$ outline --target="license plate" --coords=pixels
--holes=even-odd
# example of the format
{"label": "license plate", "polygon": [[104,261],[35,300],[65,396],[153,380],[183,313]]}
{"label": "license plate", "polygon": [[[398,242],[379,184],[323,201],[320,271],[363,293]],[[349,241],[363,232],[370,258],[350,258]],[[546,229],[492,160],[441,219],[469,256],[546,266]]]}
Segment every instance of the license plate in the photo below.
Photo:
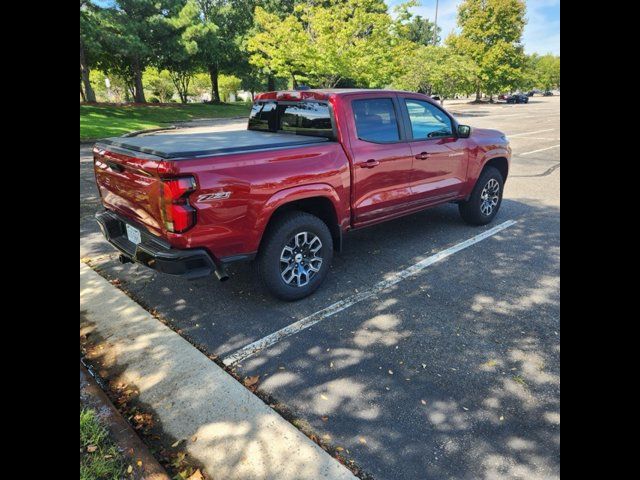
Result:
{"label": "license plate", "polygon": [[141,235],[139,230],[127,224],[125,224],[127,237],[129,241],[136,245],[140,243],[141,241]]}

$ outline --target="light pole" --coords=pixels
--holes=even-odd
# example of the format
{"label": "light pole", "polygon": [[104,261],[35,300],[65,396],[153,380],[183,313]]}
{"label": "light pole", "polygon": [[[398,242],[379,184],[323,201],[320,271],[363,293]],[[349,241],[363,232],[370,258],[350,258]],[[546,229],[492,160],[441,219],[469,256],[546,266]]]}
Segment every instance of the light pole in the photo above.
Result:
{"label": "light pole", "polygon": [[437,36],[438,38],[437,31],[437,24],[438,12],[438,8],[439,0],[436,0],[435,18],[434,25],[434,35],[433,37],[434,41],[434,45],[437,45]]}

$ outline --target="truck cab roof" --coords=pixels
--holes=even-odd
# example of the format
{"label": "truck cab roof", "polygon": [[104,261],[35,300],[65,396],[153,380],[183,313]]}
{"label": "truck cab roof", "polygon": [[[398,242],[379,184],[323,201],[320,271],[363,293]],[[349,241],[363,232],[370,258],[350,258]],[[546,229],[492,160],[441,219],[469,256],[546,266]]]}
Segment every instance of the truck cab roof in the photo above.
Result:
{"label": "truck cab roof", "polygon": [[274,100],[290,101],[305,100],[327,101],[330,98],[350,94],[369,94],[374,95],[394,93],[412,93],[410,92],[381,89],[338,88],[334,89],[319,89],[297,90],[289,90],[265,92],[259,94],[255,97],[255,101]]}

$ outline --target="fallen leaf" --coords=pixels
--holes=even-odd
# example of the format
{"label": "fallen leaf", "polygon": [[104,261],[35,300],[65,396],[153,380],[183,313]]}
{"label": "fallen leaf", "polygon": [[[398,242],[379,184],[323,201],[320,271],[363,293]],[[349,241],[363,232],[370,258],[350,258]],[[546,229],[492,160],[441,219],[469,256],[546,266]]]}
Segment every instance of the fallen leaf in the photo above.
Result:
{"label": "fallen leaf", "polygon": [[183,440],[184,439],[180,439],[178,440],[171,445],[172,448],[174,448],[178,446]]}
{"label": "fallen leaf", "polygon": [[133,468],[130,464],[127,469],[127,473],[129,473],[129,474],[133,472]]}
{"label": "fallen leaf", "polygon": [[197,438],[196,434],[195,436],[194,434],[191,438],[191,442],[193,443],[196,442]]}
{"label": "fallen leaf", "polygon": [[502,421],[504,420],[504,416],[500,416],[499,420],[500,418],[500,421]]}
{"label": "fallen leaf", "polygon": [[322,415],[321,420],[325,422],[328,421],[328,417],[327,416],[323,416]]}
{"label": "fallen leaf", "polygon": [[388,373],[391,375],[393,375],[393,371],[392,370],[388,370]]}
{"label": "fallen leaf", "polygon": [[359,437],[359,439],[360,443],[365,444],[367,443],[365,438],[363,437]]}
{"label": "fallen leaf", "polygon": [[344,448],[339,446],[335,448],[337,449],[335,450],[339,451],[343,451],[344,449]]}
{"label": "fallen leaf", "polygon": [[201,469],[197,469],[192,475],[187,478],[187,480],[204,480],[204,477],[200,470]]}
{"label": "fallen leaf", "polygon": [[254,375],[256,376],[252,376],[245,378],[244,383],[245,386],[248,387],[254,386],[258,381],[260,376],[258,375]]}
{"label": "fallen leaf", "polygon": [[140,460],[137,461],[137,466],[140,467],[142,466],[142,461]]}
{"label": "fallen leaf", "polygon": [[469,409],[468,408],[463,406],[463,408],[462,406],[463,410],[468,411]]}
{"label": "fallen leaf", "polygon": [[326,395],[322,394],[320,395],[321,399],[326,400],[328,400],[328,397]]}
{"label": "fallen leaf", "polygon": [[426,368],[427,365],[423,363],[424,364],[421,364],[423,369],[427,369]]}
{"label": "fallen leaf", "polygon": [[428,403],[426,401],[422,399],[421,402],[424,406],[425,405]]}
{"label": "fallen leaf", "polygon": [[96,451],[97,450],[97,446],[95,445],[88,445],[87,448],[87,452],[92,453]]}

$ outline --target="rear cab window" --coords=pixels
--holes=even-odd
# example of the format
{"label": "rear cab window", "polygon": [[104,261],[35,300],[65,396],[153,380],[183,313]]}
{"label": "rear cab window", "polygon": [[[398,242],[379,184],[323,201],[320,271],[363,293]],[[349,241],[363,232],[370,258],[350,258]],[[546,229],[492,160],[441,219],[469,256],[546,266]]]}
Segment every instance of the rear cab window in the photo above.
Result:
{"label": "rear cab window", "polygon": [[387,143],[398,142],[400,139],[400,135],[398,123],[393,100],[390,98],[374,98],[370,99],[360,99],[352,101],[352,106],[358,139],[376,143]]}
{"label": "rear cab window", "polygon": [[332,116],[328,103],[316,101],[280,102],[273,100],[255,102],[250,114],[248,129],[253,130],[274,132],[323,137],[331,139],[335,139]]}

